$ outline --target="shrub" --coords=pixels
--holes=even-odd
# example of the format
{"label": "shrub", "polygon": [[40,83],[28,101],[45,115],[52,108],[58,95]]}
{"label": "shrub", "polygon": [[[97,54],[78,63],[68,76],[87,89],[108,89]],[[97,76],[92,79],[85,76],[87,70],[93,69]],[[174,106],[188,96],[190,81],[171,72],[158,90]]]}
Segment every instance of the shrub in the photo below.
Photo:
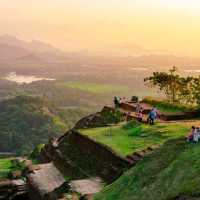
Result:
{"label": "shrub", "polygon": [[153,106],[155,106],[159,108],[163,108],[167,110],[167,109],[177,111],[181,111],[183,112],[195,110],[198,107],[192,106],[190,106],[178,103],[172,103],[166,100],[160,99],[158,100],[154,98],[150,97],[145,97],[142,101],[143,103],[147,103]]}
{"label": "shrub", "polygon": [[103,111],[102,115],[106,123],[116,123],[114,124],[118,123],[123,120],[123,113],[118,110],[108,110],[104,112]]}
{"label": "shrub", "polygon": [[37,145],[30,155],[30,158],[33,159],[37,159],[41,152],[44,147],[44,144],[40,144],[38,145]]}
{"label": "shrub", "polygon": [[124,124],[122,128],[128,131],[128,135],[131,136],[138,136],[140,135],[142,131],[142,127],[141,124],[136,121],[129,121],[131,122],[127,122],[125,125]]}

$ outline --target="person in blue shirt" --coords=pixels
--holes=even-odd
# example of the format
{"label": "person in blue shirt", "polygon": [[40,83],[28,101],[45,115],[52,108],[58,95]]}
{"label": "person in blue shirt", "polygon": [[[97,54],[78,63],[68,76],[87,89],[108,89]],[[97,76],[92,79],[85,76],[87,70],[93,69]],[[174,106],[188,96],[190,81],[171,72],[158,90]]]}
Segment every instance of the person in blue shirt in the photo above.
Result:
{"label": "person in blue shirt", "polygon": [[152,109],[149,113],[148,119],[148,123],[151,125],[153,125],[157,117],[157,113],[155,109]]}

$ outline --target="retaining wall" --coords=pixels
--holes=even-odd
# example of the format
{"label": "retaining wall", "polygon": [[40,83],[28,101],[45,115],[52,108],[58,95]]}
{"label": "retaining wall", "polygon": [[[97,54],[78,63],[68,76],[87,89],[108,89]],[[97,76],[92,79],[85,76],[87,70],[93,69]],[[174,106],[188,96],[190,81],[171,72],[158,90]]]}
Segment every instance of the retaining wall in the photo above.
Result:
{"label": "retaining wall", "polygon": [[132,167],[131,166],[127,159],[122,157],[114,152],[113,150],[106,146],[93,140],[86,136],[85,136],[74,130],[70,131],[63,137],[59,140],[57,149],[51,145],[51,149],[48,145],[48,149],[43,149],[41,157],[45,162],[50,160],[54,161],[55,165],[66,175],[76,179],[94,176],[99,176],[105,181],[109,183],[113,182],[116,179],[128,168]]}

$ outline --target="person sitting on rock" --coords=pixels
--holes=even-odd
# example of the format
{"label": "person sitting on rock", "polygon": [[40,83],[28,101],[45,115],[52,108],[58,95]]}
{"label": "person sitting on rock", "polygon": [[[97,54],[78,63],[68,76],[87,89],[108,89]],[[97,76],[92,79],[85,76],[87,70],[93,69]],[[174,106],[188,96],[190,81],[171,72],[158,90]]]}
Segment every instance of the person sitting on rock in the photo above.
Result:
{"label": "person sitting on rock", "polygon": [[197,127],[196,130],[198,134],[198,142],[200,139],[200,127]]}
{"label": "person sitting on rock", "polygon": [[188,142],[192,142],[193,141],[196,130],[196,129],[193,125],[191,128],[191,131],[187,137],[186,137]]}
{"label": "person sitting on rock", "polygon": [[198,143],[199,137],[199,130],[198,129],[200,128],[196,128],[193,134],[193,141],[194,143]]}
{"label": "person sitting on rock", "polygon": [[193,136],[193,140],[195,143],[199,143],[198,142],[200,138],[200,128],[198,127],[197,126]]}

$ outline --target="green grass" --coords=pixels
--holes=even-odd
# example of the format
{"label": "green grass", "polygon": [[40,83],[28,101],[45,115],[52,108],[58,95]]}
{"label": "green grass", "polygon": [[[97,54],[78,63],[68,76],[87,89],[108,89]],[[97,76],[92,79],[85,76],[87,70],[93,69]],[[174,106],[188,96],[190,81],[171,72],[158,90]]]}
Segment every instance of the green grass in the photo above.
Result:
{"label": "green grass", "polygon": [[7,176],[12,169],[13,167],[12,162],[10,158],[4,158],[0,159],[0,179],[8,178],[7,177]]}
{"label": "green grass", "polygon": [[79,90],[86,92],[98,94],[110,93],[115,92],[128,92],[129,90],[129,88],[125,86],[112,85],[108,84],[104,84],[81,82],[68,82],[64,83],[60,83],[66,87]]}
{"label": "green grass", "polygon": [[188,127],[178,123],[174,124],[157,124],[153,126],[142,124],[138,126],[133,122],[130,122],[126,125],[119,125],[111,127],[112,128],[106,127],[100,128],[86,129],[80,130],[81,133],[88,136],[93,139],[110,147],[115,151],[121,155],[125,156],[134,152],[140,150],[144,149],[155,144],[163,144],[167,140],[174,138],[180,137],[181,136],[185,136],[189,130]]}
{"label": "green grass", "polygon": [[102,192],[96,195],[95,200],[163,200],[175,200],[179,196],[186,197],[182,199],[188,199],[195,200],[199,199],[200,195],[199,185],[200,181],[200,144],[190,144],[186,143],[184,139],[179,138],[166,142],[162,147],[146,157],[134,167],[129,170],[124,174],[115,182],[109,186],[105,187]]}
{"label": "green grass", "polygon": [[178,113],[182,112],[191,111],[197,108],[194,106],[185,105],[177,103],[171,103],[165,100],[158,100],[151,97],[147,97],[143,99],[143,102],[151,105],[156,107],[160,112],[169,113]]}
{"label": "green grass", "polygon": [[24,162],[20,163],[14,162],[15,158],[11,157],[9,158],[0,158],[0,180],[3,179],[7,179],[9,174],[11,171],[15,171],[17,170],[22,171],[25,167]]}

